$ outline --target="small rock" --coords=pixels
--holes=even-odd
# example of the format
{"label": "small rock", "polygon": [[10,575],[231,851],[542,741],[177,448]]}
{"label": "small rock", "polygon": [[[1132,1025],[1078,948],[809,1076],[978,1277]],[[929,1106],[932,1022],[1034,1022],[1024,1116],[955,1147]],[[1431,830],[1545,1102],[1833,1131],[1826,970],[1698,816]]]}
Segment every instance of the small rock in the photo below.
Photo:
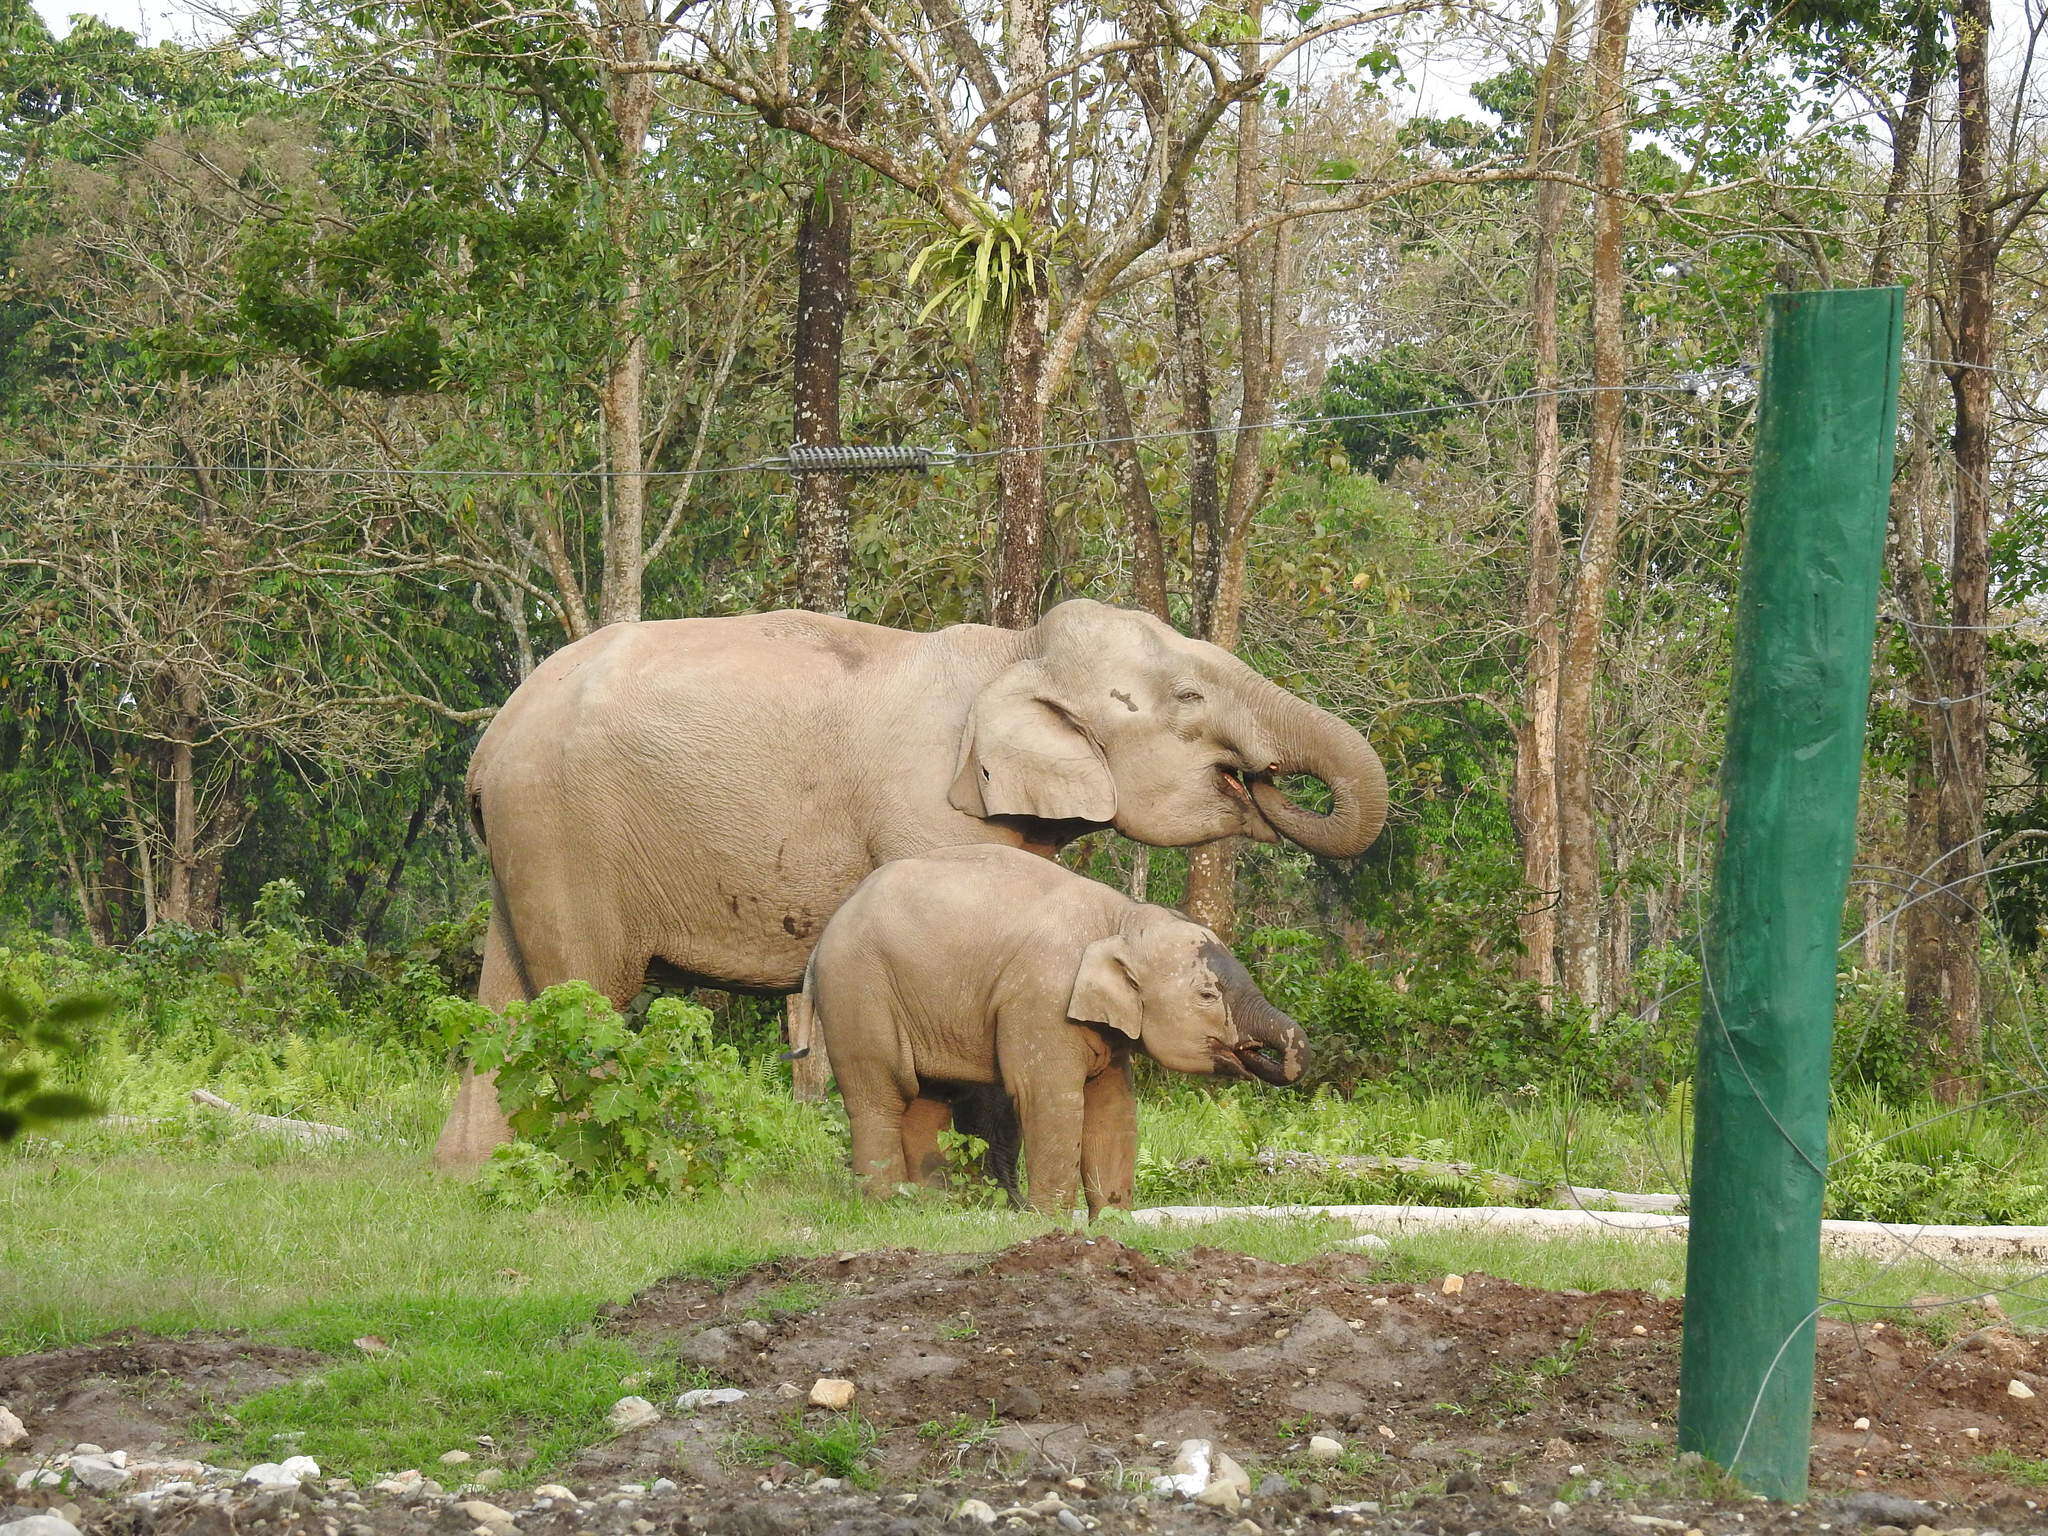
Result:
{"label": "small rock", "polygon": [[679,1485],[672,1479],[662,1477],[655,1480],[649,1487],[650,1492],[656,1494],[663,1494],[677,1491]]}
{"label": "small rock", "polygon": [[22,1420],[18,1417],[4,1404],[0,1404],[0,1451],[7,1450],[24,1442],[27,1437],[27,1432]]}
{"label": "small rock", "polygon": [[1219,1480],[1213,1482],[1195,1496],[1195,1502],[1220,1509],[1227,1513],[1237,1513],[1242,1501],[1238,1488],[1234,1483]]}
{"label": "small rock", "polygon": [[493,1489],[502,1485],[506,1481],[508,1473],[502,1468],[490,1467],[477,1472],[475,1480],[478,1485],[486,1489]]}
{"label": "small rock", "polygon": [[1167,1474],[1153,1479],[1152,1490],[1158,1493],[1176,1492],[1185,1497],[1195,1497],[1207,1488],[1211,1480],[1212,1446],[1206,1439],[1184,1439]]}
{"label": "small rock", "polygon": [[808,1400],[811,1405],[834,1410],[844,1409],[850,1405],[855,1395],[855,1387],[852,1381],[840,1378],[818,1378],[810,1390]]}
{"label": "small rock", "polygon": [[1447,1295],[1460,1294],[1465,1286],[1465,1278],[1461,1275],[1452,1273],[1446,1275],[1441,1282],[1441,1293]]}
{"label": "small rock", "polygon": [[264,1485],[281,1484],[288,1481],[282,1465],[275,1463],[262,1463],[248,1468],[241,1476],[239,1480],[243,1485]]}
{"label": "small rock", "polygon": [[615,1430],[624,1432],[641,1429],[660,1421],[660,1412],[647,1399],[636,1396],[628,1396],[620,1399],[612,1406],[607,1415],[607,1422]]}
{"label": "small rock", "polygon": [[1216,1456],[1212,1476],[1212,1483],[1227,1483],[1236,1488],[1241,1497],[1249,1497],[1252,1490],[1249,1476],[1239,1464],[1227,1454],[1218,1452]]}
{"label": "small rock", "polygon": [[1835,1501],[1827,1508],[1837,1521],[1869,1525],[1892,1525],[1908,1530],[1920,1525],[1934,1523],[1939,1517],[1937,1512],[1928,1504],[1899,1495],[1877,1490],[1858,1490]]}
{"label": "small rock", "polygon": [[1063,1508],[1057,1512],[1057,1521],[1066,1530],[1073,1533],[1084,1533],[1087,1529],[1085,1522],[1071,1509]]}
{"label": "small rock", "polygon": [[442,1464],[453,1466],[468,1463],[473,1459],[472,1454],[465,1450],[455,1449],[444,1453],[438,1458]]}
{"label": "small rock", "polygon": [[677,1406],[682,1409],[692,1411],[708,1407],[725,1406],[743,1401],[750,1395],[745,1390],[733,1388],[714,1388],[710,1389],[695,1389],[681,1394],[677,1401]]}
{"label": "small rock", "polygon": [[1519,1485],[1512,1480],[1504,1480],[1496,1485],[1496,1492],[1505,1497],[1512,1498],[1519,1497],[1521,1492]]}
{"label": "small rock", "polygon": [[0,1525],[0,1536],[81,1536],[77,1527],[67,1520],[58,1516],[49,1514],[36,1514]]}
{"label": "small rock", "polygon": [[69,1466],[76,1485],[100,1493],[110,1493],[132,1482],[133,1474],[111,1456],[99,1454],[95,1455],[74,1455]]}
{"label": "small rock", "polygon": [[514,1518],[508,1511],[486,1501],[473,1499],[456,1503],[454,1510],[475,1528],[489,1532],[493,1536],[507,1536],[517,1528]]}
{"label": "small rock", "polygon": [[1043,1411],[1042,1399],[1036,1391],[1026,1386],[1019,1384],[1008,1387],[996,1401],[996,1412],[1001,1417],[1013,1420],[1036,1420]]}
{"label": "small rock", "polygon": [[73,1446],[71,1454],[77,1456],[102,1455],[106,1453],[103,1447],[97,1444],[89,1442],[80,1442]]}
{"label": "small rock", "polygon": [[779,1384],[776,1390],[777,1396],[786,1399],[797,1399],[803,1395],[802,1390],[793,1383],[784,1382]]}
{"label": "small rock", "polygon": [[353,1340],[354,1347],[365,1354],[376,1355],[391,1352],[392,1347],[381,1336],[367,1335]]}
{"label": "small rock", "polygon": [[1866,1416],[1860,1416],[1852,1423],[1852,1428],[1859,1431],[1867,1431],[1871,1426],[1871,1420]]}
{"label": "small rock", "polygon": [[1571,1505],[1561,1500],[1556,1500],[1549,1505],[1548,1513],[1554,1518],[1563,1518],[1569,1516],[1571,1512]]}
{"label": "small rock", "polygon": [[573,1500],[577,1497],[572,1490],[562,1485],[550,1483],[536,1486],[532,1491],[533,1497],[557,1500]]}
{"label": "small rock", "polygon": [[763,1322],[757,1319],[747,1319],[738,1324],[733,1331],[751,1342],[764,1343],[769,1337],[769,1330]]}
{"label": "small rock", "polygon": [[964,1520],[992,1527],[996,1521],[996,1512],[991,1506],[982,1500],[970,1498],[962,1502],[954,1511],[952,1518],[956,1520]]}
{"label": "small rock", "polygon": [[312,1481],[320,1479],[321,1471],[314,1458],[303,1455],[295,1455],[285,1459],[280,1465],[280,1470],[283,1476],[282,1480]]}
{"label": "small rock", "polygon": [[1647,1336],[1648,1329],[1643,1324],[1637,1324],[1631,1327],[1631,1334],[1638,1337]]}
{"label": "small rock", "polygon": [[1245,1519],[1230,1528],[1232,1536],[1262,1536],[1262,1528],[1253,1520]]}
{"label": "small rock", "polygon": [[1330,1437],[1318,1435],[1311,1438],[1307,1447],[1307,1454],[1311,1460],[1330,1462],[1340,1459],[1344,1453],[1345,1448],[1342,1442]]}
{"label": "small rock", "polygon": [[2024,1400],[2034,1398],[2036,1394],[2033,1389],[2024,1382],[2018,1379],[2011,1379],[2008,1385],[2007,1392],[2012,1398]]}
{"label": "small rock", "polygon": [[838,1491],[844,1487],[844,1479],[829,1477],[818,1477],[811,1485],[815,1491],[831,1492]]}
{"label": "small rock", "polygon": [[1256,1488],[1255,1497],[1262,1500],[1278,1497],[1291,1491],[1292,1486],[1286,1477],[1276,1474],[1272,1474],[1263,1478]]}

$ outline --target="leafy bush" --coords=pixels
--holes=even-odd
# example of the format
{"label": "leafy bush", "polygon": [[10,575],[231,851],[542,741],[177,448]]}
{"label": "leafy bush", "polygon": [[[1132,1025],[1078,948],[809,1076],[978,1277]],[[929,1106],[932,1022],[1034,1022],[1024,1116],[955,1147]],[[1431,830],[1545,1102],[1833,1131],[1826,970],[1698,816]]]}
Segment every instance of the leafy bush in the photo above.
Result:
{"label": "leafy bush", "polygon": [[1962,1145],[1918,1157],[1896,1136],[1886,1137],[1855,1115],[1837,1115],[1834,1124],[1835,1143],[1824,1202],[1824,1214],[1833,1218],[1909,1223],[1932,1221],[1990,1225],[2035,1224],[2048,1220],[2048,1184],[2027,1178]]}
{"label": "leafy bush", "polygon": [[84,1094],[46,1087],[47,1058],[76,1054],[71,1030],[105,1016],[108,1006],[104,997],[76,992],[45,1001],[0,985],[0,1146],[36,1128],[98,1114],[98,1106]]}
{"label": "leafy bush", "polygon": [[480,1188],[497,1203],[529,1204],[567,1194],[686,1195],[713,1186],[767,1141],[769,1087],[732,1046],[714,1042],[710,1011],[676,997],[656,999],[638,1031],[588,983],[570,982],[550,987],[531,1003],[509,1005],[499,1014],[467,1000],[446,999],[434,1011],[447,1037],[477,1071],[496,1071],[499,1097],[519,1141],[498,1150],[486,1165]]}

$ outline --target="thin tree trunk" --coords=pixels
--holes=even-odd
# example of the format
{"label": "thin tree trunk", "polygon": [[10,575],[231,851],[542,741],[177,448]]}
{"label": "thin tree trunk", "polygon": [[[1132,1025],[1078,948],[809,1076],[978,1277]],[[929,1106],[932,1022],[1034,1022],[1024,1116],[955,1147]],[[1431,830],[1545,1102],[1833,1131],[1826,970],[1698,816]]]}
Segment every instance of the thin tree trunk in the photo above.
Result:
{"label": "thin tree trunk", "polygon": [[[1221,466],[1206,337],[1206,297],[1198,266],[1191,263],[1173,270],[1171,287],[1177,367],[1182,403],[1182,429],[1192,434],[1187,440],[1188,464],[1187,498],[1190,568],[1196,575],[1193,598],[1193,627],[1196,634],[1207,634],[1211,610],[1207,583],[1202,577],[1221,542]],[[1178,247],[1192,245],[1191,218],[1184,200],[1172,211],[1170,240]]]}
{"label": "thin tree trunk", "polygon": [[1955,412],[1953,447],[1955,471],[1950,624],[1943,646],[1945,698],[1933,753],[1937,784],[1937,836],[1945,858],[1941,963],[1946,997],[1946,1026],[1936,1096],[1949,1103],[1975,1094],[1982,1025],[1980,955],[1983,846],[1988,750],[1987,709],[1992,375],[1995,352],[1993,292],[1997,247],[1988,200],[1990,0],[1961,0],[1956,13],[1956,67],[1959,117],[1955,364],[1950,373]]}
{"label": "thin tree trunk", "polygon": [[1133,550],[1132,597],[1137,606],[1170,623],[1164,553],[1159,520],[1133,436],[1133,425],[1126,396],[1114,359],[1098,333],[1091,328],[1085,343],[1095,383],[1105,447]]}
{"label": "thin tree trunk", "polygon": [[[1037,622],[1043,580],[1048,518],[1045,454],[1045,410],[1039,395],[1051,312],[1049,292],[1042,280],[1020,287],[1007,319],[1002,343],[999,441],[1007,451],[999,460],[1000,514],[997,585],[991,606],[992,623],[1019,630]],[[1049,93],[1039,88],[1014,103],[1010,110],[1005,173],[1012,201],[1028,226],[1047,217],[1051,183],[1048,138]],[[1004,0],[1003,40],[1008,79],[1019,81],[1042,80],[1047,69],[1049,0]]]}
{"label": "thin tree trunk", "polygon": [[170,742],[165,755],[165,773],[171,790],[171,821],[168,868],[158,911],[159,920],[196,927],[200,829],[195,764],[195,744],[199,707],[198,679],[183,671],[174,680],[175,710]]}
{"label": "thin tree trunk", "polygon": [[1625,444],[1623,385],[1627,361],[1623,321],[1623,204],[1617,194],[1625,179],[1628,117],[1625,79],[1632,0],[1598,0],[1592,71],[1600,196],[1596,197],[1592,273],[1594,395],[1584,529],[1571,585],[1560,666],[1558,747],[1560,904],[1558,914],[1560,978],[1565,994],[1597,1010],[1604,1002],[1600,939],[1601,903],[1597,821],[1593,793],[1594,697],[1601,637],[1621,508]]}
{"label": "thin tree trunk", "polygon": [[[600,624],[637,621],[642,616],[647,488],[644,457],[644,398],[647,352],[641,304],[643,293],[639,248],[642,156],[651,123],[655,75],[614,72],[607,79],[607,94],[617,140],[616,159],[605,181],[607,227],[620,272],[620,290],[611,310],[615,351],[600,389],[607,469]],[[615,57],[626,64],[644,63],[651,57],[653,40],[644,0],[621,0],[606,22],[615,39]]]}
{"label": "thin tree trunk", "polygon": [[1869,280],[1869,286],[1888,286],[1894,281],[1899,218],[1924,129],[1931,98],[1939,21],[1931,11],[1916,31],[1905,98],[1893,128],[1892,164],[1878,223]]}
{"label": "thin tree trunk", "polygon": [[[1539,393],[1533,403],[1528,558],[1523,611],[1524,656],[1523,717],[1518,728],[1513,817],[1521,843],[1525,904],[1517,920],[1521,949],[1516,975],[1541,987],[1541,1005],[1548,1011],[1557,978],[1557,905],[1560,888],[1557,765],[1562,537],[1559,513],[1561,451],[1558,398],[1552,393]],[[1531,276],[1535,391],[1555,391],[1561,379],[1558,325],[1558,248],[1569,193],[1563,182],[1538,182]],[[1531,164],[1548,161],[1558,130],[1560,85],[1576,9],[1573,0],[1559,0],[1555,31],[1532,130]]]}
{"label": "thin tree trunk", "polygon": [[[1943,905],[1929,895],[1940,874],[1933,750],[1941,716],[1937,706],[1923,701],[1908,708],[1904,858],[1908,874],[1894,936],[1903,974],[1904,1006],[1909,1036],[1932,1061],[1943,1033],[1940,927],[1945,917]],[[1895,589],[1908,622],[1907,637],[1915,665],[1903,679],[1910,698],[1930,701],[1942,695],[1943,654],[1935,626],[1939,620],[1928,569],[1935,552],[1930,521],[1934,498],[1934,379],[1931,375],[1915,393],[1906,466],[1893,504],[1892,537]],[[1938,334],[1935,295],[1926,294],[1927,334]]]}
{"label": "thin tree trunk", "polygon": [[[844,194],[846,178],[836,159],[807,204],[797,235],[797,289],[792,362],[793,425],[797,443],[834,446],[843,443],[841,409],[844,333],[852,302],[852,208]],[[850,580],[849,536],[851,476],[805,473],[794,478],[798,606],[811,611],[841,614],[847,612]],[[850,130],[859,130],[864,96],[858,87],[857,40],[848,31],[857,25],[843,0],[836,0],[827,12],[822,45],[825,78],[820,93]]]}
{"label": "thin tree trunk", "polygon": [[[1240,245],[1235,256],[1241,389],[1237,424],[1219,538],[1211,539],[1209,558],[1198,572],[1198,587],[1207,594],[1204,639],[1233,652],[1241,637],[1244,569],[1252,519],[1270,481],[1263,468],[1264,423],[1270,416],[1286,235],[1284,229]],[[1184,905],[1189,915],[1228,941],[1234,927],[1238,838],[1227,838],[1189,850]],[[1258,214],[1263,166],[1261,93],[1252,92],[1239,103],[1233,215],[1241,225]],[[1239,44],[1240,70],[1249,75],[1261,67],[1262,44],[1255,37]],[[1255,32],[1262,15],[1261,0],[1248,0],[1247,11]]]}

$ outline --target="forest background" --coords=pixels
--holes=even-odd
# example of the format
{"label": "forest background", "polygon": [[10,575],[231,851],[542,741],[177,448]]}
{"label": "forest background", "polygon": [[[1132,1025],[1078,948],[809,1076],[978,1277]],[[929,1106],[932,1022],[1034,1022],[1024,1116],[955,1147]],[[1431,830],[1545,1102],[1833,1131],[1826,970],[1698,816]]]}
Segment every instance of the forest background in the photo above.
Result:
{"label": "forest background", "polygon": [[[2044,249],[2048,151],[2036,57],[2048,9],[1894,0],[1552,4],[862,4],[277,0],[215,19],[216,43],[151,45],[86,17],[58,37],[20,0],[0,0],[0,785],[0,967],[31,991],[91,978],[123,998],[122,1049],[273,1062],[247,1089],[303,1109],[309,1059],[343,1033],[431,1056],[430,1001],[471,984],[487,877],[458,786],[481,722],[542,656],[604,622],[802,606],[917,630],[970,620],[1018,625],[1067,595],[1150,608],[1365,728],[1389,763],[1395,818],[1368,856],[1340,866],[1283,846],[1150,851],[1103,833],[1068,851],[1075,866],[1211,921],[1319,1038],[1318,1081],[1682,1107],[1717,812],[1715,786],[1765,292],[1903,282],[1909,354],[1855,878],[1843,933],[1838,1085],[1878,1106],[1988,1104],[1949,1183],[2011,1172],[1992,1145],[2034,1124],[2048,877]],[[837,441],[945,445],[955,457],[924,474],[797,476],[759,461]],[[1428,115],[1404,86],[1447,59],[1471,86],[1471,114]],[[773,1032],[767,1005],[718,1000],[718,1028],[749,1039]],[[1990,1202],[2022,1216],[2048,1200],[2033,1184]]]}

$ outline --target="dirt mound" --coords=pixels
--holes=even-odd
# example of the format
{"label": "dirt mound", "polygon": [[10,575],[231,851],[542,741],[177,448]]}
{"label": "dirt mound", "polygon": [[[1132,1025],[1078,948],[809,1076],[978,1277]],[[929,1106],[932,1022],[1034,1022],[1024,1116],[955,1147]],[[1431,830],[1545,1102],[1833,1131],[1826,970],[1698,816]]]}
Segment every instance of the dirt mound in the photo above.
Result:
{"label": "dirt mound", "polygon": [[307,1373],[321,1358],[313,1351],[248,1341],[232,1334],[200,1334],[169,1338],[128,1330],[81,1345],[0,1359],[0,1399],[23,1420],[31,1438],[23,1450],[32,1457],[53,1453],[83,1441],[138,1450],[156,1448],[177,1456],[202,1450],[190,1441],[193,1423],[205,1412]]}
{"label": "dirt mound", "polygon": [[[812,1380],[823,1375],[853,1379],[860,1416],[881,1433],[876,1455],[893,1478],[1012,1467],[1088,1477],[1161,1462],[1183,1437],[1211,1438],[1243,1461],[1294,1467],[1308,1435],[1333,1434],[1360,1452],[1352,1469],[1387,1492],[1423,1486],[1475,1465],[1561,1482],[1574,1464],[1598,1471],[1643,1452],[1668,1457],[1676,1398],[1680,1304],[1635,1292],[1544,1292],[1475,1274],[1459,1289],[1375,1280],[1373,1258],[1331,1254],[1294,1267],[1204,1248],[1165,1264],[1111,1239],[1054,1233],[987,1257],[891,1251],[769,1263],[725,1283],[670,1279],[607,1314],[610,1330],[661,1340],[715,1384],[748,1388],[747,1402],[601,1446],[579,1471],[652,1476],[657,1466],[713,1485],[736,1476],[721,1460],[739,1440],[769,1447],[786,1440]],[[1983,1458],[1999,1450],[2033,1458],[2048,1453],[2048,1380],[2042,1342],[1992,1325],[1943,1348],[1919,1331],[1822,1325],[1814,1476],[1819,1487],[1887,1486],[1953,1499],[2005,1487]],[[2011,1396],[2015,1379],[2043,1396]]]}

